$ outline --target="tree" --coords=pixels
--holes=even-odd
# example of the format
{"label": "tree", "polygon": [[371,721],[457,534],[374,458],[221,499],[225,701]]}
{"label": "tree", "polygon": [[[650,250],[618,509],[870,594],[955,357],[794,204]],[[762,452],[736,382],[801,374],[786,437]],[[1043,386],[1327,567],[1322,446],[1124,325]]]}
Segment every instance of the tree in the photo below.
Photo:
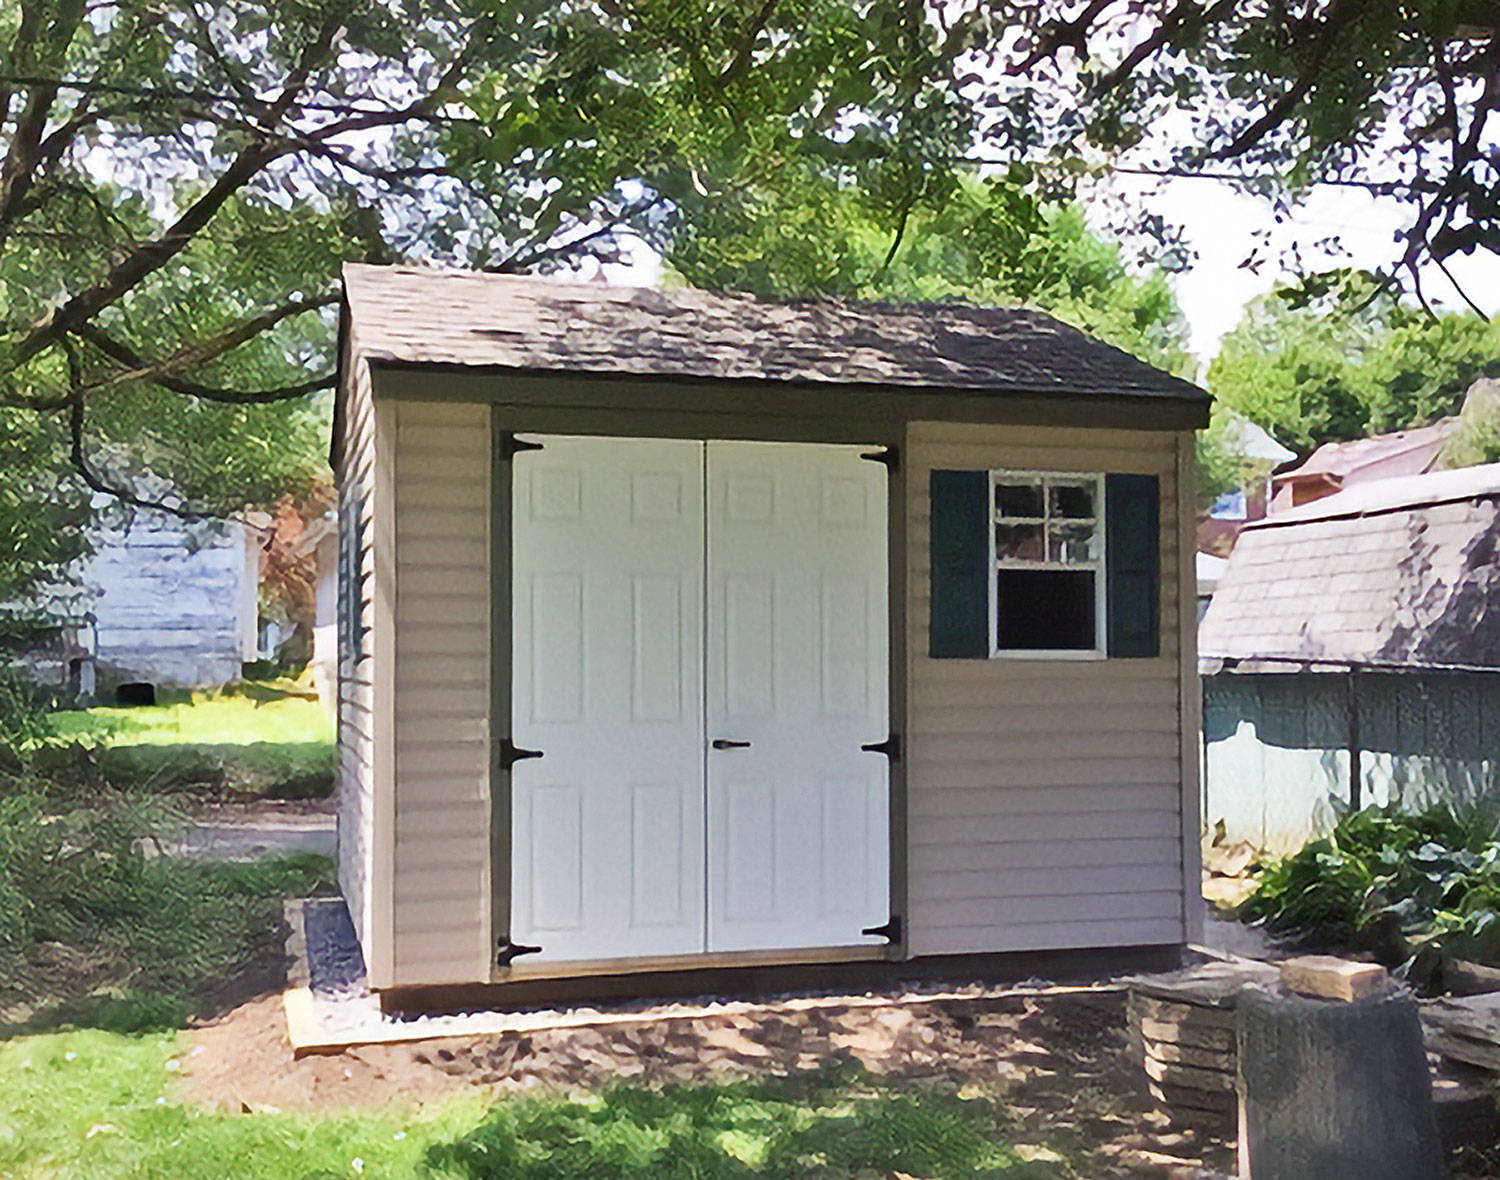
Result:
{"label": "tree", "polygon": [[1157,269],[1140,274],[1127,267],[1119,247],[1091,233],[1078,207],[1045,204],[1033,190],[1025,170],[991,178],[953,170],[931,180],[927,195],[895,228],[865,189],[846,182],[836,168],[812,174],[805,169],[794,186],[762,194],[728,208],[721,202],[689,203],[665,261],[688,283],[710,289],[735,289],[775,295],[824,295],[912,302],[958,299],[987,304],[1030,304],[1175,372],[1187,369],[1186,325],[1166,275]]}
{"label": "tree", "polygon": [[[199,461],[201,442],[242,437],[261,452],[260,472],[295,481],[308,453],[276,445],[305,428],[296,400],[328,386],[337,264],[346,258],[435,260],[495,271],[542,269],[615,254],[628,233],[664,248],[715,205],[750,216],[826,168],[865,195],[860,217],[901,241],[948,205],[955,161],[981,151],[1034,169],[1018,186],[1040,204],[1064,204],[1078,175],[1120,162],[1162,173],[1230,171],[1238,180],[1290,198],[1314,181],[1368,185],[1409,203],[1413,225],[1394,268],[1417,276],[1421,262],[1497,247],[1500,189],[1492,158],[1500,18],[1493,0],[975,0],[929,6],[906,0],[578,0],[302,0],[276,5],[200,0],[17,0],[0,13],[0,402],[55,421],[88,485],[151,501],[169,486],[189,508],[223,510],[248,493],[217,461]],[[817,183],[791,206],[813,218],[837,193]]]}
{"label": "tree", "polygon": [[[794,183],[766,193],[742,193],[738,202],[691,202],[666,257],[667,265],[691,285],[786,296],[821,295],[914,302],[955,299],[988,304],[1028,303],[1165,369],[1187,375],[1194,365],[1186,349],[1187,326],[1166,274],[1158,268],[1142,273],[1125,265],[1120,246],[1092,233],[1076,205],[1046,204],[1035,191],[1025,168],[990,177],[955,171],[929,182],[926,197],[892,228],[865,188],[855,187],[838,168],[800,169]],[[1225,491],[1243,487],[1250,467],[1237,449],[1231,419],[1218,412],[1198,440],[1198,491],[1203,508]]]}
{"label": "tree", "polygon": [[765,184],[798,156],[864,152],[871,177],[949,158],[973,138],[971,110],[954,95],[954,69],[968,42],[934,27],[906,0],[742,4],[727,0],[629,0],[561,5],[537,0],[308,0],[278,5],[198,0],[125,0],[92,10],[79,0],[19,0],[0,16],[0,402],[59,422],[74,466],[90,487],[154,503],[171,487],[171,508],[222,511],[305,476],[311,425],[304,398],[331,385],[330,346],[338,264],[346,258],[438,260],[493,271],[549,269],[587,255],[611,257],[626,231],[663,241],[682,198]]}
{"label": "tree", "polygon": [[[68,565],[86,552],[87,545],[82,526],[88,515],[88,502],[77,482],[70,477],[66,457],[56,438],[29,414],[0,407],[0,533],[0,605],[16,607],[40,584],[61,579]],[[36,622],[36,612],[27,610],[23,621],[28,628]],[[0,623],[0,647],[8,636]]]}
{"label": "tree", "polygon": [[1225,338],[1208,374],[1208,384],[1220,401],[1270,432],[1282,444],[1305,453],[1318,444],[1425,425],[1460,411],[1465,392],[1477,378],[1500,375],[1500,327],[1468,313],[1433,316],[1392,296],[1370,276],[1355,273],[1316,285],[1281,288],[1250,305],[1240,325]]}
{"label": "tree", "polygon": [[1091,148],[1113,157],[1125,152],[1148,175],[1217,175],[1286,202],[1318,183],[1355,186],[1399,200],[1410,219],[1385,278],[1405,280],[1421,297],[1421,266],[1475,251],[1500,254],[1500,173],[1493,153],[1500,97],[1500,5],[1494,0],[1007,0],[985,6],[999,34],[988,61],[1017,82],[989,99],[984,135],[1010,158],[1017,150],[1077,160]]}

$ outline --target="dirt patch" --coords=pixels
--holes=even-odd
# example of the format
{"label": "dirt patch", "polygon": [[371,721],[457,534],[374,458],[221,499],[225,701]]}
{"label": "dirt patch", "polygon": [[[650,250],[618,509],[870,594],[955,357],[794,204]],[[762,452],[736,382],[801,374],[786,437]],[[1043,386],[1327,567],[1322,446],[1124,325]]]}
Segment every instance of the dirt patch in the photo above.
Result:
{"label": "dirt patch", "polygon": [[185,1039],[186,1050],[169,1065],[179,1074],[175,1089],[184,1101],[237,1111],[350,1109],[372,1109],[394,1105],[419,1107],[440,1096],[468,1088],[470,1080],[447,1073],[424,1060],[430,1046],[374,1046],[352,1049],[338,1055],[293,1059],[279,993],[248,1002],[212,1022],[191,1032]]}
{"label": "dirt patch", "polygon": [[1194,1177],[1203,1166],[1230,1172],[1232,1150],[1219,1138],[1175,1130],[1156,1112],[1125,1052],[1124,999],[1118,992],[1053,996],[1018,996],[877,1007],[830,1007],[540,1032],[362,1048],[334,1056],[292,1060],[277,999],[259,1000],[192,1034],[180,1067],[183,1097],[234,1109],[368,1107],[395,1102],[418,1104],[473,1086],[496,1096],[532,1089],[582,1090],[622,1080],[645,1085],[700,1082],[818,1068],[834,1056],[850,1056],[893,1085],[944,1085],[995,1095],[1014,1120],[1012,1139],[1039,1152],[1062,1151],[1089,1177]]}

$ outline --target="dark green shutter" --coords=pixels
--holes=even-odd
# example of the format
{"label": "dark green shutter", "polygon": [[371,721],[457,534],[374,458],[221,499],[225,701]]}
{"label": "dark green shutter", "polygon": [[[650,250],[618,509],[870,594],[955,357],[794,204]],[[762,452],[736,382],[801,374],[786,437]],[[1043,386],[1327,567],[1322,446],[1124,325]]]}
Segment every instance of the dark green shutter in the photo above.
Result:
{"label": "dark green shutter", "polygon": [[1147,658],[1158,656],[1160,648],[1159,482],[1156,476],[1135,474],[1110,474],[1105,477],[1107,653],[1110,657]]}
{"label": "dark green shutter", "polygon": [[930,653],[933,658],[987,658],[990,654],[988,609],[989,597],[989,476],[987,471],[933,470],[930,482],[930,517],[931,592]]}

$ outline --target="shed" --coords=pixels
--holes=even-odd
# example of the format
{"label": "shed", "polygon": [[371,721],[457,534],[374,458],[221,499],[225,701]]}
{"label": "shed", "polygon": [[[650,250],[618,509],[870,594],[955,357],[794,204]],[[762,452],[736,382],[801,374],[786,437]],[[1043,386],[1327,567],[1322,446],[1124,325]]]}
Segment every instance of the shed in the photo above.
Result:
{"label": "shed", "polygon": [[1495,791],[1500,743],[1500,464],[1369,481],[1246,526],[1220,580],[1199,635],[1205,681],[1206,809],[1209,823],[1223,821],[1227,836],[1276,848],[1295,846],[1328,827],[1337,804],[1463,802]]}
{"label": "shed", "polygon": [[801,965],[863,975],[920,965],[1010,963],[1019,954],[1169,957],[1196,933],[1199,830],[1192,489],[1193,433],[1208,416],[1203,391],[1033,310],[766,300],[417,268],[346,266],[334,448],[341,521],[339,876],[374,987],[391,995],[457,985],[670,978]]}

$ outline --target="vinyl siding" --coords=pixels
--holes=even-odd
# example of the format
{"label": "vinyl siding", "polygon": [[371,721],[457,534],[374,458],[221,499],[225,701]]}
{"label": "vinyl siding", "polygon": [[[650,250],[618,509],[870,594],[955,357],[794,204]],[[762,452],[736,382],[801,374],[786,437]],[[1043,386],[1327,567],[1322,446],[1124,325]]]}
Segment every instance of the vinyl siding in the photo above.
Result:
{"label": "vinyl siding", "polygon": [[485,980],[489,977],[490,881],[489,788],[489,528],[490,432],[487,406],[401,401],[390,404],[396,423],[394,489],[396,570],[394,692],[394,984],[404,986]]}
{"label": "vinyl siding", "polygon": [[337,773],[337,877],[368,965],[379,958],[382,939],[375,916],[375,898],[379,888],[374,867],[376,838],[376,759],[374,605],[375,570],[373,517],[376,500],[376,416],[368,366],[358,360],[351,338],[346,344],[344,361],[345,385],[340,391],[344,421],[339,452],[333,456],[341,503],[340,524],[347,528],[346,506],[357,502],[360,506],[352,552],[357,553],[360,576],[356,584],[341,552],[338,593],[341,606],[353,592],[360,594],[358,625],[363,634],[361,659],[351,664],[349,651],[339,651],[337,663],[337,715],[339,750]]}
{"label": "vinyl siding", "polygon": [[[909,944],[912,955],[1175,943],[1183,940],[1182,686],[1179,635],[1177,436],[1169,432],[1012,427],[918,422],[909,426],[907,489],[908,758],[906,804]],[[1065,660],[935,660],[929,657],[929,472],[936,468],[1149,473],[1161,479],[1161,654],[1155,659]]]}

